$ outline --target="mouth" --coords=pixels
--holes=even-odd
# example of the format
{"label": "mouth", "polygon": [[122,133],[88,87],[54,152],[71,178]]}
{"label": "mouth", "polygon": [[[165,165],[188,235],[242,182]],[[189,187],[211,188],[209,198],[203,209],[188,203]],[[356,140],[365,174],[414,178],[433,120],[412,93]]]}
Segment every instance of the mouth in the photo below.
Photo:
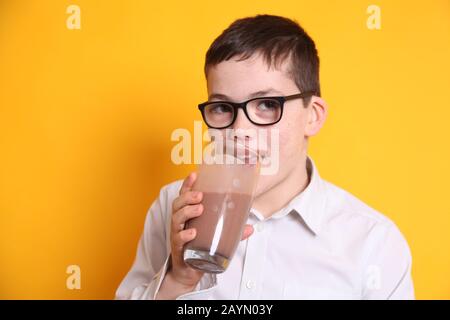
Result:
{"label": "mouth", "polygon": [[238,159],[242,161],[246,164],[252,164],[261,163],[261,160],[265,158],[266,157],[266,153],[259,150],[255,150],[247,147],[241,147],[243,148],[238,148],[234,150],[234,152],[233,156]]}
{"label": "mouth", "polygon": [[254,164],[258,162],[261,163],[269,156],[267,149],[263,148],[256,148],[256,145],[248,141],[242,141],[234,139],[226,139],[219,144],[218,143],[220,153],[231,156],[246,164]]}

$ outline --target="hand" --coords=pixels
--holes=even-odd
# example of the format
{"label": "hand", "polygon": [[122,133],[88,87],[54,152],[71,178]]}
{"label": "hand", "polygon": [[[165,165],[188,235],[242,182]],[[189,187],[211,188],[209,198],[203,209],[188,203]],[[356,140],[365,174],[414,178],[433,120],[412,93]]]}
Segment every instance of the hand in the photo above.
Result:
{"label": "hand", "polygon": [[[192,268],[183,261],[183,248],[186,243],[194,239],[197,231],[194,227],[184,230],[185,224],[187,220],[200,216],[203,212],[203,206],[201,202],[203,196],[202,192],[196,191],[192,191],[192,187],[198,175],[194,171],[185,179],[180,190],[180,194],[173,202],[173,209],[171,225],[171,251],[172,267],[168,272],[170,277],[185,288],[193,290],[202,277],[204,272]],[[241,241],[247,239],[253,232],[253,227],[250,225],[245,225]]]}

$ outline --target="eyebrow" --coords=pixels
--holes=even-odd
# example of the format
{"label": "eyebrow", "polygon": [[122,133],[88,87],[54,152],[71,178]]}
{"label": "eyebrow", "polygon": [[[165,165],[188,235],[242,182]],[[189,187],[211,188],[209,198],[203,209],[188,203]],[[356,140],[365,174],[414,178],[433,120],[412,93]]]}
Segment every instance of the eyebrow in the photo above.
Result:
{"label": "eyebrow", "polygon": [[[270,94],[284,95],[284,94],[277,90],[273,88],[267,88],[269,89],[261,90],[252,93],[247,96],[247,99],[252,99],[258,97],[262,97],[267,96]],[[215,100],[221,100],[232,101],[233,99],[224,94],[218,93],[211,93],[213,94],[209,95],[208,101]]]}

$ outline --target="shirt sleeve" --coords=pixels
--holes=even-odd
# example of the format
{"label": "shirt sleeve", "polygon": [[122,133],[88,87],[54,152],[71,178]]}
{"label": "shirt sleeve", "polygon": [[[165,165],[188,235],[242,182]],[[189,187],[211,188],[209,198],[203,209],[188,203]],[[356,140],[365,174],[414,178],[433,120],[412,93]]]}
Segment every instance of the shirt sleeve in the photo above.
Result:
{"label": "shirt sleeve", "polygon": [[363,299],[378,300],[384,299],[403,300],[414,300],[414,289],[411,275],[412,259],[409,247],[405,239],[396,226],[393,224],[386,227],[382,227],[382,231],[378,230],[377,240],[374,243],[372,253],[369,257],[365,265],[363,291]]}
{"label": "shirt sleeve", "polygon": [[[147,213],[142,234],[139,241],[135,259],[131,268],[119,286],[116,292],[115,299],[120,300],[154,300],[158,292],[167,271],[170,266],[170,226],[172,206],[173,199],[178,195],[179,187],[175,188],[169,185],[161,189],[160,195],[152,204]],[[209,299],[209,294],[217,284],[215,275],[205,274],[193,292],[182,295],[176,298],[181,300],[198,299]]]}

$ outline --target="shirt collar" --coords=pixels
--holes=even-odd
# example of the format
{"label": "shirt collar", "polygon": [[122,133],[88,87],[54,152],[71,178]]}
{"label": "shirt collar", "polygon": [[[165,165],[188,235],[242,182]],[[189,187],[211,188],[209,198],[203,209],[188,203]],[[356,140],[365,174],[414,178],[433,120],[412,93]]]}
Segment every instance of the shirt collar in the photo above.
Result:
{"label": "shirt collar", "polygon": [[[305,189],[291,200],[284,208],[273,214],[270,218],[277,219],[281,218],[291,213],[299,217],[303,221],[310,231],[312,231],[316,236],[320,231],[321,221],[323,216],[326,200],[325,186],[324,182],[321,178],[313,160],[308,156],[306,160],[306,167],[310,182]],[[261,214],[253,212],[258,216]]]}

